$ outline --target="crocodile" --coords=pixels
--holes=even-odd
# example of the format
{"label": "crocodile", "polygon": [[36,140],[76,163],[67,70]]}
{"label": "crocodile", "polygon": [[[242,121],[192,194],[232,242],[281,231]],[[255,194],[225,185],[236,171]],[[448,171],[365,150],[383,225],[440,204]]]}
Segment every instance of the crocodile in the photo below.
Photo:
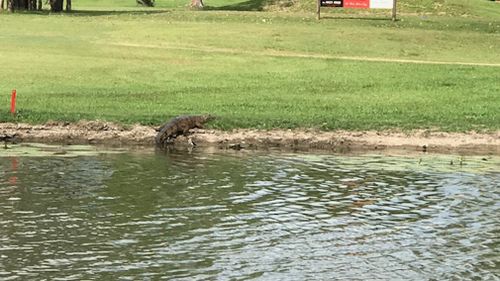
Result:
{"label": "crocodile", "polygon": [[179,135],[187,135],[190,129],[197,128],[203,128],[203,124],[210,120],[214,119],[216,117],[209,115],[186,115],[176,117],[170,120],[158,129],[158,133],[156,137],[156,144],[162,146],[173,142],[174,139]]}

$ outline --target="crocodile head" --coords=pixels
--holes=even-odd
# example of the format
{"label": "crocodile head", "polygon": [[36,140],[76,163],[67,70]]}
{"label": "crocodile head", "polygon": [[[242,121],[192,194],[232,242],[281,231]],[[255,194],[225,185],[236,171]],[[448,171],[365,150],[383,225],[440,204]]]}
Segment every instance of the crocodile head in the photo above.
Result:
{"label": "crocodile head", "polygon": [[211,121],[212,120],[216,119],[216,116],[209,114],[205,115],[203,115],[203,122]]}

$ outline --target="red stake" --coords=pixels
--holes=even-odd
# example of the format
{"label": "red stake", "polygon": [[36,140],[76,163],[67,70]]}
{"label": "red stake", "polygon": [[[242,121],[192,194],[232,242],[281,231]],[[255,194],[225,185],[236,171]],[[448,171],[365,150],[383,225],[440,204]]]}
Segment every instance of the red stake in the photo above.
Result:
{"label": "red stake", "polygon": [[14,90],[16,89],[12,90],[11,101],[11,114],[14,115],[15,115],[16,111],[16,90]]}

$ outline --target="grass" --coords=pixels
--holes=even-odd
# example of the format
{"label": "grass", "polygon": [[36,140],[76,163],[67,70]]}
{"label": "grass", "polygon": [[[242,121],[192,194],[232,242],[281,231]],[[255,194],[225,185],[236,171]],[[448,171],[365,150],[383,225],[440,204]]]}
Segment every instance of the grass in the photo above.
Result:
{"label": "grass", "polygon": [[[297,2],[285,12],[252,12],[240,10],[278,10],[279,2],[242,2],[222,0],[207,1],[208,11],[189,11],[183,1],[157,1],[158,7],[153,9],[138,8],[133,1],[115,0],[110,2],[87,0],[74,3],[75,12],[70,14],[26,13],[0,14],[0,106],[0,121],[40,123],[50,120],[74,121],[99,119],[124,123],[160,124],[169,118],[180,114],[209,113],[220,116],[211,126],[222,129],[241,128],[286,128],[311,127],[329,130],[407,129],[428,128],[449,131],[494,131],[500,129],[500,16],[500,4],[488,1],[449,1],[399,1],[403,15],[401,21],[394,23],[382,18],[379,11],[367,16],[365,11],[348,11],[347,16],[332,9],[325,11],[327,19],[317,22],[312,12],[304,12],[305,2]],[[8,113],[12,88],[17,88],[19,116],[13,119]],[[440,62],[444,64],[426,64],[422,62]],[[266,5],[255,9],[247,6]],[[380,61],[365,61],[366,57]]]}

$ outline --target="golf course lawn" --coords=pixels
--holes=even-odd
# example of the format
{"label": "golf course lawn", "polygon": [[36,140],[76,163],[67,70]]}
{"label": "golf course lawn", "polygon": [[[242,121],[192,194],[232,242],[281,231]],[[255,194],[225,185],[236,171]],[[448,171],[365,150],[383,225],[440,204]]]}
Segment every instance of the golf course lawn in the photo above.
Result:
{"label": "golf course lawn", "polygon": [[[301,3],[283,12],[275,6],[261,7],[250,1],[206,1],[207,9],[198,11],[189,10],[185,1],[158,2],[155,8],[136,7],[134,1],[86,1],[73,2],[73,13],[0,13],[0,109],[0,122],[44,123],[49,120],[65,121],[102,120],[130,124],[157,125],[176,115],[209,113],[219,117],[209,125],[217,129],[250,128],[315,128],[330,130],[434,129],[444,131],[496,131],[500,129],[500,4],[492,1],[455,1],[455,5],[447,6],[448,1],[437,1],[441,6],[429,6],[431,1],[400,1],[399,22],[390,21],[389,11],[347,11],[324,9],[322,21],[315,20],[314,5]],[[9,112],[12,88],[17,90],[17,116],[13,118]],[[406,2],[421,2],[420,7]]]}

